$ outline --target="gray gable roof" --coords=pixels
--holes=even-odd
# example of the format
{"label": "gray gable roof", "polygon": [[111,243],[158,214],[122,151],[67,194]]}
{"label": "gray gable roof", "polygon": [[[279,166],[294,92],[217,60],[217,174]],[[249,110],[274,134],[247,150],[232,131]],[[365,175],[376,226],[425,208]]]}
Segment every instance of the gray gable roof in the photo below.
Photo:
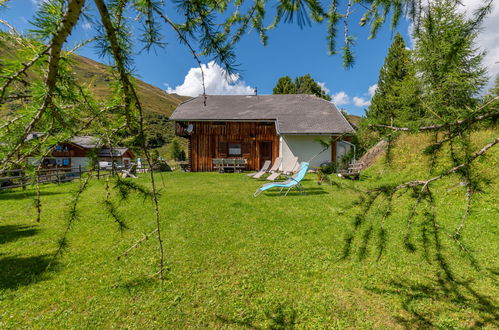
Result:
{"label": "gray gable roof", "polygon": [[236,95],[208,95],[205,107],[203,103],[203,96],[199,96],[180,104],[171,116],[170,120],[184,121],[276,121],[277,130],[279,134],[338,134],[351,133],[355,131],[334,104],[313,95],[297,94],[279,95],[260,95],[256,96]]}
{"label": "gray gable roof", "polygon": [[128,148],[119,147],[116,147],[111,149],[107,148],[102,148],[98,154],[99,157],[120,157],[124,155],[128,149]]}
{"label": "gray gable roof", "polygon": [[69,140],[70,142],[78,145],[84,148],[91,149],[93,149],[99,147],[100,143],[100,139],[96,137],[92,136],[74,136]]}

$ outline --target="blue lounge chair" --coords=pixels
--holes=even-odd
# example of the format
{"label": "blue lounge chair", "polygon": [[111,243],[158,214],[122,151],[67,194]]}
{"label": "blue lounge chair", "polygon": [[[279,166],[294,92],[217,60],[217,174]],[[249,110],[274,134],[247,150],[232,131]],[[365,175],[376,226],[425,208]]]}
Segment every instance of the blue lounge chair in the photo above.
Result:
{"label": "blue lounge chair", "polygon": [[286,188],[288,188],[284,196],[286,196],[293,186],[294,188],[303,193],[304,191],[302,187],[300,182],[302,181],[306,174],[308,170],[309,166],[309,162],[302,162],[299,169],[297,173],[290,177],[288,177],[288,180],[281,182],[274,182],[265,184],[258,188],[254,193],[254,197],[256,197],[262,193],[262,192],[275,187],[281,187],[280,193]]}

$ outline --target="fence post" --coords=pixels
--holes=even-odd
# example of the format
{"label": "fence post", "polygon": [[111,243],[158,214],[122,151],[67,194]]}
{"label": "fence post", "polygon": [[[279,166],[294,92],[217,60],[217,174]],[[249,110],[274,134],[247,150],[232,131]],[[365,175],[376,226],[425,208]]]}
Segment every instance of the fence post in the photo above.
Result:
{"label": "fence post", "polygon": [[100,167],[98,164],[97,169],[97,179],[100,180]]}
{"label": "fence post", "polygon": [[58,184],[60,184],[60,180],[59,171],[58,165],[56,165],[56,175]]}
{"label": "fence post", "polygon": [[23,191],[24,190],[26,190],[25,178],[24,175],[24,170],[21,169],[20,173],[21,179],[21,183]]}
{"label": "fence post", "polygon": [[79,166],[79,176],[81,182],[82,177],[82,173],[81,164]]}

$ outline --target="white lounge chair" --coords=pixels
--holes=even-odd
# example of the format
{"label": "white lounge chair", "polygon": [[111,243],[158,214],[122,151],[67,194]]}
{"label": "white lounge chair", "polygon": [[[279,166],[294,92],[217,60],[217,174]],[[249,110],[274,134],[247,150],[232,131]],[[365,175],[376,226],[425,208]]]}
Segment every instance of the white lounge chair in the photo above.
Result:
{"label": "white lounge chair", "polygon": [[266,161],[265,161],[261,169],[257,172],[247,174],[247,175],[255,178],[256,175],[258,179],[260,177],[267,172],[271,164],[271,162],[272,161],[268,160]]}
{"label": "white lounge chair", "polygon": [[277,178],[282,175],[287,175],[295,173],[299,169],[300,165],[298,162],[298,157],[293,157],[293,159],[289,162],[284,165],[282,171],[277,171],[273,173],[266,178],[266,180],[273,181]]}
{"label": "white lounge chair", "polygon": [[[282,160],[281,156],[280,158],[279,156],[274,162],[273,166],[266,172],[269,173],[271,175],[276,172],[277,172],[281,164]],[[256,175],[252,177],[257,179],[264,175],[266,173],[263,173],[257,176]]]}
{"label": "white lounge chair", "polygon": [[136,174],[137,166],[138,165],[134,164],[128,169],[124,169],[122,172],[122,178],[125,178],[130,177],[135,179],[138,177],[134,174]]}

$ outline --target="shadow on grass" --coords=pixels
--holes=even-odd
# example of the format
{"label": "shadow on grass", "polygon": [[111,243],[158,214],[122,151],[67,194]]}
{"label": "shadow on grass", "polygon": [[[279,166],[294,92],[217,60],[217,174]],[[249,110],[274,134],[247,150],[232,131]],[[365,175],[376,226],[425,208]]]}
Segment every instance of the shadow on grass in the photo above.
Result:
{"label": "shadow on grass", "polygon": [[232,318],[227,317],[219,315],[217,315],[216,318],[218,321],[230,327],[239,327],[253,329],[263,329],[263,328],[253,325],[253,320],[248,320]]}
{"label": "shadow on grass", "polygon": [[132,294],[135,292],[147,289],[154,286],[157,281],[153,278],[149,276],[144,276],[126,281],[122,283],[116,284],[111,287],[114,289],[123,290],[127,292],[128,294]]}
{"label": "shadow on grass", "polygon": [[[8,256],[0,255],[0,289],[16,289],[21,286],[26,286],[38,282],[47,278],[49,272],[46,272],[47,267],[52,258],[52,255],[43,255],[31,257]],[[57,267],[52,267],[50,268],[54,269]]]}
{"label": "shadow on grass", "polygon": [[34,226],[26,225],[0,225],[0,245],[9,242],[14,241],[20,238],[32,236],[38,233],[39,229]]}
{"label": "shadow on grass", "polygon": [[410,280],[403,280],[391,281],[387,287],[367,287],[368,290],[381,295],[394,295],[402,297],[402,307],[408,314],[407,318],[399,315],[395,316],[395,320],[406,328],[421,328],[438,327],[443,326],[438,319],[439,315],[435,313],[433,308],[429,308],[426,312],[423,307],[425,303],[439,302],[444,304],[447,310],[457,313],[462,312],[463,307],[471,310],[475,313],[468,315],[468,320],[474,323],[466,326],[479,328],[489,326],[498,327],[499,317],[498,307],[494,303],[493,298],[487,296],[479,293],[471,287],[471,281],[465,281],[445,280],[440,278],[436,280],[431,280],[425,284]]}
{"label": "shadow on grass", "polygon": [[[329,192],[321,188],[317,187],[318,188],[306,188],[304,189],[305,193],[302,193],[296,190],[297,189],[290,190],[286,197],[295,196],[319,195],[329,194]],[[284,197],[285,193],[286,190],[283,190],[280,194],[279,191],[280,187],[279,189],[273,189],[275,190],[265,192],[265,196],[272,197]]]}
{"label": "shadow on grass", "polygon": [[217,320],[225,324],[230,326],[243,327],[253,329],[291,329],[295,327],[297,319],[297,313],[295,309],[286,306],[281,304],[277,304],[277,305],[265,311],[265,319],[266,327],[261,327],[254,325],[254,318],[252,317],[243,318],[239,319],[235,318],[230,318],[218,315],[216,316]]}
{"label": "shadow on grass", "polygon": [[[36,195],[36,191],[34,190],[23,191],[19,189],[18,190],[12,191],[0,191],[0,201],[5,200],[20,200],[28,198],[34,198]],[[40,193],[41,196],[47,196],[63,194],[68,192],[56,191],[45,191],[41,190]]]}

